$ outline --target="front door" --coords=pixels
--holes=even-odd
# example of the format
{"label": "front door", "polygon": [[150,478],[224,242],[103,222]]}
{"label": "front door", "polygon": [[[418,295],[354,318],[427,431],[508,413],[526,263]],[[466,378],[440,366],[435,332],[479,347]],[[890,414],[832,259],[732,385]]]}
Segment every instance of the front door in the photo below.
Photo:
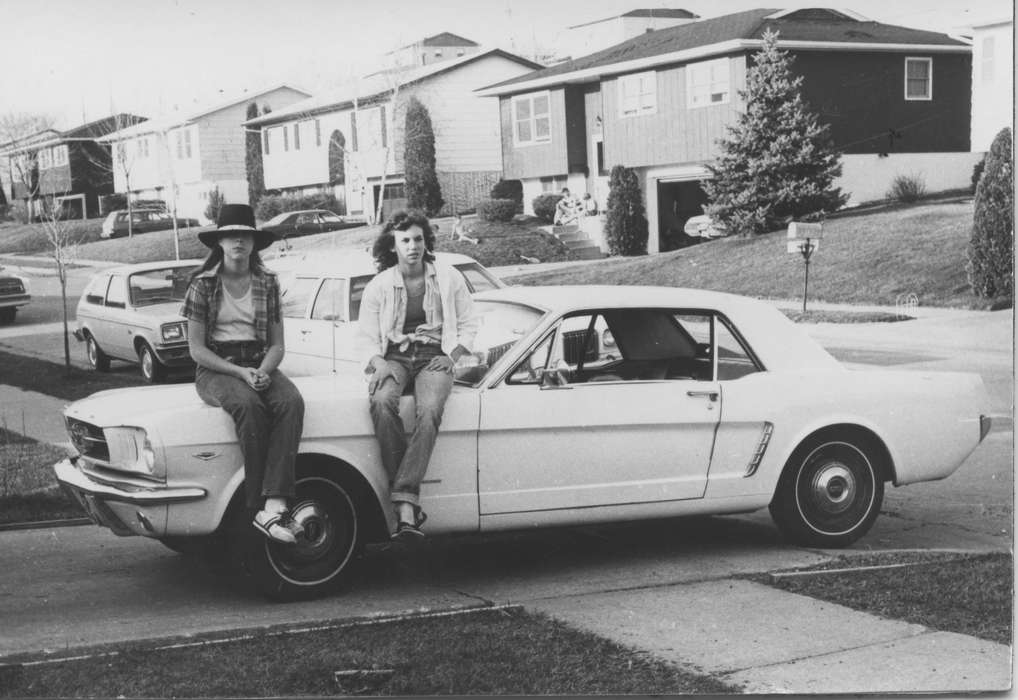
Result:
{"label": "front door", "polygon": [[[709,371],[709,361],[696,356],[703,348],[673,326],[674,313],[649,309],[643,313],[626,311],[633,319],[590,313],[564,319],[502,384],[482,395],[479,447],[479,500],[481,516],[701,498],[705,491],[715,433],[721,411],[719,386]],[[707,367],[707,372],[695,377],[694,365]]]}

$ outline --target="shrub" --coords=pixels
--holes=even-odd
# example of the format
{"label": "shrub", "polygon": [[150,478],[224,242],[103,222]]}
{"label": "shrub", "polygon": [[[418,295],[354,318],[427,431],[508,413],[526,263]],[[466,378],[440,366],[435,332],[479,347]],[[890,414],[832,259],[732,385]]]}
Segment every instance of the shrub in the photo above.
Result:
{"label": "shrub", "polygon": [[622,166],[613,166],[610,177],[610,190],[606,210],[605,238],[611,255],[638,255],[647,254],[648,224],[645,214],[638,178],[633,170]]}
{"label": "shrub", "polygon": [[408,208],[424,209],[427,216],[434,216],[442,210],[444,203],[436,171],[435,138],[431,119],[427,108],[415,97],[411,97],[407,105],[405,123],[405,143],[404,160],[405,186]]}
{"label": "shrub", "polygon": [[540,194],[532,200],[532,205],[535,216],[549,223],[553,223],[557,204],[561,198],[560,194],[548,192]]}
{"label": "shrub", "polygon": [[889,189],[885,195],[887,199],[896,200],[905,203],[911,203],[917,201],[926,195],[926,189],[924,179],[921,174],[916,173],[909,175],[896,175],[892,182]]}
{"label": "shrub", "polygon": [[257,204],[255,212],[257,220],[266,221],[289,209],[286,205],[288,198],[278,195],[262,195]]}
{"label": "shrub", "polygon": [[985,167],[976,189],[973,227],[969,245],[967,270],[970,283],[976,296],[988,298],[998,297],[1013,298],[1013,270],[1014,266],[1013,215],[1014,184],[1012,158],[1012,134],[1008,127],[997,134],[986,157]]}
{"label": "shrub", "polygon": [[498,221],[507,222],[512,220],[516,214],[517,202],[511,199],[492,198],[478,201],[476,208],[478,217],[486,221]]}
{"label": "shrub", "polygon": [[218,221],[220,211],[223,205],[226,204],[225,197],[218,188],[214,186],[208,193],[208,203],[205,209],[204,214],[205,218],[213,222]]}
{"label": "shrub", "polygon": [[971,178],[971,193],[975,193],[980,179],[985,167],[986,158],[985,154],[973,167]]}
{"label": "shrub", "polygon": [[490,194],[490,198],[494,200],[503,199],[513,200],[517,206],[517,212],[522,214],[523,196],[523,189],[521,180],[510,180],[500,179],[492,188]]}

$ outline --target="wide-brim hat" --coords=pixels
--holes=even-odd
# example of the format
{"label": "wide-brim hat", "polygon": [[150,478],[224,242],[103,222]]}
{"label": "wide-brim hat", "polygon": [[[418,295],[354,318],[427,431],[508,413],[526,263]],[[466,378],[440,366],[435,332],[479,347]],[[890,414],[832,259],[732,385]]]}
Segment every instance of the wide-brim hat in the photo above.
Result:
{"label": "wide-brim hat", "polygon": [[259,230],[255,225],[255,217],[253,209],[247,204],[224,204],[220,209],[216,230],[203,231],[198,233],[199,240],[209,248],[217,248],[221,235],[235,231],[243,231],[252,233],[254,238],[255,250],[260,251],[268,247],[278,239],[278,235],[272,232]]}

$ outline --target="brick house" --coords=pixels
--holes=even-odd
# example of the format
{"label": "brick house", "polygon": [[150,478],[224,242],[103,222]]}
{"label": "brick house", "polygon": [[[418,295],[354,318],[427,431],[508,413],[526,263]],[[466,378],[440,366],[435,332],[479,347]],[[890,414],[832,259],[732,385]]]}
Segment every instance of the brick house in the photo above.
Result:
{"label": "brick house", "polygon": [[969,147],[971,46],[944,34],[872,22],[850,12],[821,9],[758,9],[687,23],[641,35],[604,50],[478,90],[478,94],[500,98],[504,177],[523,181],[525,206],[541,191],[557,191],[567,184],[574,193],[590,192],[602,208],[608,197],[608,173],[615,164],[634,168],[642,183],[650,225],[649,251],[667,249],[688,218],[701,212],[706,199],[698,183],[709,175],[704,166],[717,155],[716,142],[738,117],[747,72],[767,30],[779,32],[779,48],[794,55],[793,70],[804,77],[804,98],[830,127],[835,146],[843,152],[843,175],[839,184],[857,203],[882,198],[895,174],[923,173],[928,191],[967,186],[973,160]]}

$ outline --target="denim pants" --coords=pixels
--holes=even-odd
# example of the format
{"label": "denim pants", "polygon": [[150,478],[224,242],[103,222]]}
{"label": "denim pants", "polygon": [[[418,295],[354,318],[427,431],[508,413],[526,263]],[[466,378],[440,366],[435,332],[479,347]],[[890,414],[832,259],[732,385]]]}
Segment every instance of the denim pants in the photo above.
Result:
{"label": "denim pants", "polygon": [[[443,354],[439,345],[412,343],[405,352],[391,345],[385,357],[395,379],[386,379],[370,397],[370,411],[380,448],[383,465],[389,477],[392,502],[405,502],[419,506],[420,485],[426,473],[436,440],[445,405],[453,385],[453,376],[447,372],[424,370],[428,363],[434,358]],[[408,440],[399,412],[400,398],[411,383],[415,404],[415,427]]]}
{"label": "denim pants", "polygon": [[239,445],[244,459],[246,504],[249,509],[261,509],[266,497],[292,498],[295,494],[295,460],[303,428],[304,402],[298,390],[286,376],[277,370],[272,372],[269,387],[259,393],[241,379],[199,366],[196,370],[196,389],[200,398],[209,405],[223,408],[234,419]]}

